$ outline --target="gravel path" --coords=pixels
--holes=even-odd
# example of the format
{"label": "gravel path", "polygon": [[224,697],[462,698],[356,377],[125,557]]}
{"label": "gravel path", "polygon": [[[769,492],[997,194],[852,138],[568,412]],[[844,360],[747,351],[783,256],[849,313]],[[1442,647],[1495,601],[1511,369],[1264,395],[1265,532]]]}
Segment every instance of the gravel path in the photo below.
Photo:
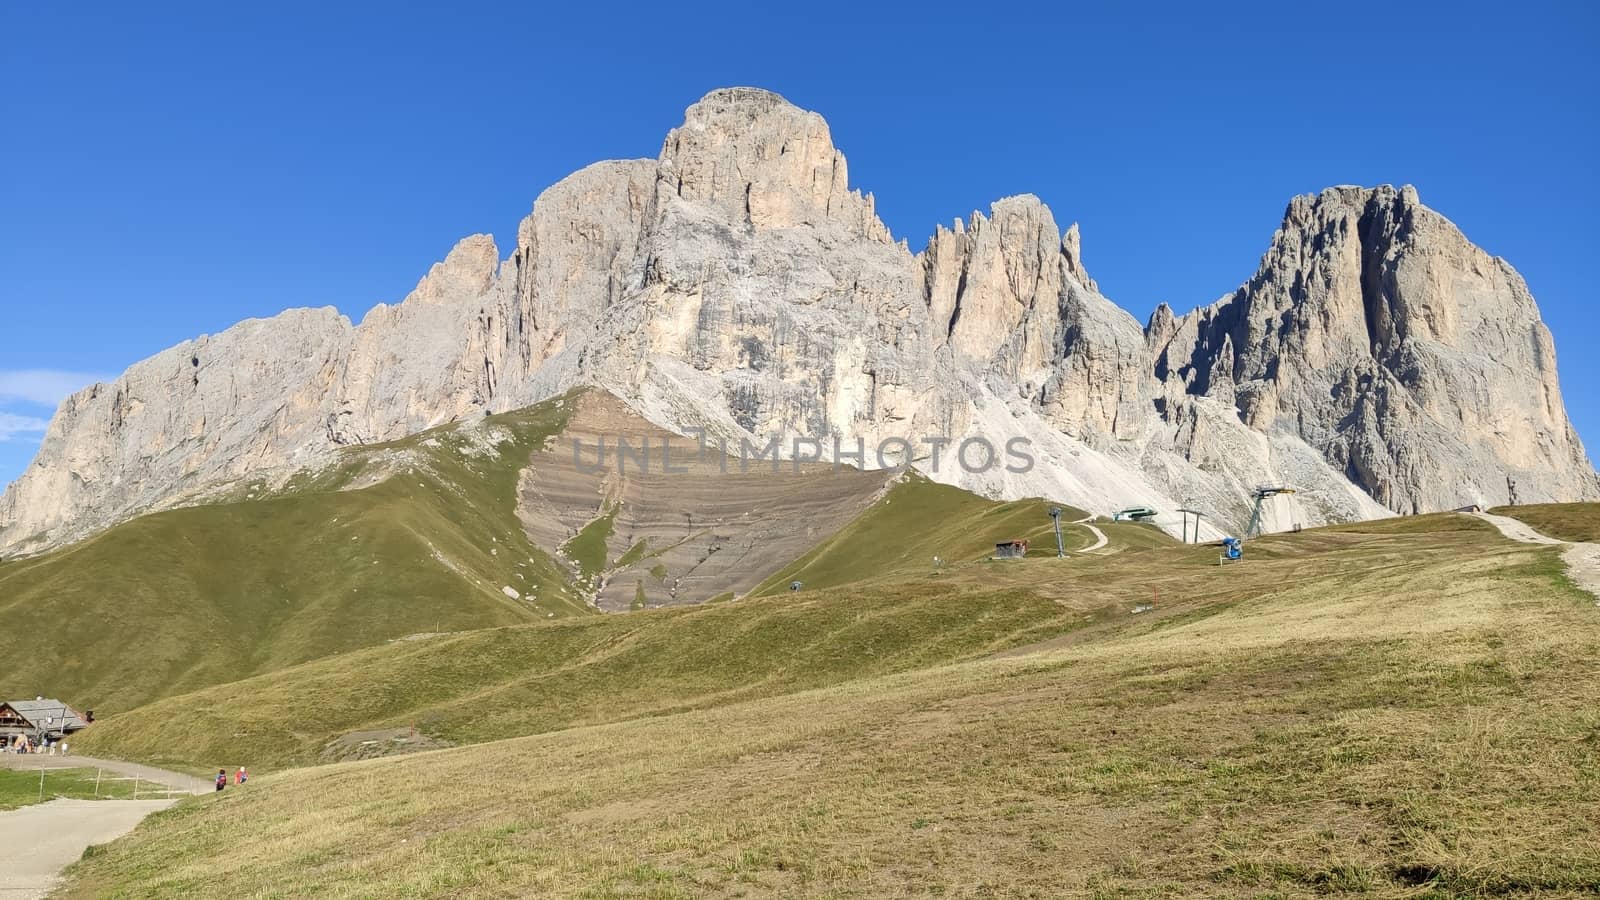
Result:
{"label": "gravel path", "polygon": [[146,815],[171,805],[176,800],[81,800],[60,799],[0,814],[0,900],[31,900],[46,897],[63,868],[80,858],[87,846],[109,842],[132,830]]}
{"label": "gravel path", "polygon": [[1091,523],[1094,516],[1090,516],[1071,523],[1074,524],[1082,525],[1092,532],[1096,537],[1096,542],[1089,546],[1077,552],[1090,552],[1106,546],[1108,542],[1108,538],[1104,532]]}
{"label": "gravel path", "polygon": [[1472,514],[1496,526],[1505,537],[1522,542],[1549,545],[1563,545],[1567,547],[1562,556],[1572,580],[1580,587],[1596,597],[1600,606],[1600,543],[1569,543],[1543,535],[1527,524],[1514,518],[1481,512]]}
{"label": "gravel path", "polygon": [[0,754],[0,768],[36,772],[40,769],[104,769],[107,778],[138,779],[144,784],[143,792],[162,795],[161,799],[119,800],[87,800],[59,799],[0,813],[0,900],[31,900],[45,897],[62,869],[79,858],[87,846],[109,842],[133,829],[147,815],[177,802],[177,797],[210,789],[208,780],[140,764],[75,755],[67,756]]}
{"label": "gravel path", "polygon": [[1108,536],[1093,524],[1083,523],[1085,527],[1093,533],[1096,537],[1096,542],[1078,552],[1091,552],[1106,546],[1108,542]]}

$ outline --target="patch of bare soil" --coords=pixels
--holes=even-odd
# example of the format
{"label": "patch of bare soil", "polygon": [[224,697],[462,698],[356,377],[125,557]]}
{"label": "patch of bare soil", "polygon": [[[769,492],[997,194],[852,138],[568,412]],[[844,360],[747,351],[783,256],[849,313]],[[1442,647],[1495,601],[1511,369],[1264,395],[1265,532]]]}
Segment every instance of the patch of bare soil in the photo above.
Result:
{"label": "patch of bare soil", "polygon": [[454,746],[450,742],[429,736],[406,727],[400,728],[350,732],[329,742],[324,747],[321,755],[323,762],[334,762],[390,756]]}
{"label": "patch of bare soil", "polygon": [[[864,471],[823,463],[805,464],[749,459],[742,465],[735,445],[727,456],[713,444],[701,452],[694,438],[674,435],[646,421],[613,396],[597,391],[582,395],[565,431],[534,457],[520,482],[518,515],[536,546],[559,547],[599,518],[612,514],[612,530],[606,541],[606,562],[594,595],[598,606],[606,611],[695,603],[752,590],[769,574],[818,545],[865,511],[893,477],[892,471]],[[619,460],[618,438],[625,440],[630,451]],[[599,457],[599,441],[605,441],[606,456]]]}

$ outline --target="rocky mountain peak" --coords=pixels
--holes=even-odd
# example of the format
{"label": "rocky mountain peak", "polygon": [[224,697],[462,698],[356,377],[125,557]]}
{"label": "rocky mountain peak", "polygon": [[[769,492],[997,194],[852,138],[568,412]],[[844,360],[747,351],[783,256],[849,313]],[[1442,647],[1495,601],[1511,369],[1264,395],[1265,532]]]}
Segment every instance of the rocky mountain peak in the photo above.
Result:
{"label": "rocky mountain peak", "polygon": [[488,290],[496,274],[499,264],[499,254],[492,235],[476,234],[467,237],[458,242],[441,262],[435,263],[404,302],[438,303],[464,297],[479,297]]}
{"label": "rocky mountain peak", "polygon": [[1178,369],[1192,393],[1236,400],[1244,422],[1257,430],[1294,429],[1382,504],[1407,512],[1446,508],[1466,502],[1507,502],[1506,477],[1525,485],[1539,484],[1542,499],[1589,497],[1600,488],[1566,416],[1554,365],[1553,342],[1522,279],[1512,268],[1471,243],[1452,222],[1422,204],[1413,186],[1341,187],[1292,199],[1256,274],[1235,295],[1177,321],[1159,365]]}
{"label": "rocky mountain peak", "polygon": [[666,136],[658,162],[658,190],[663,201],[677,199],[712,207],[759,230],[837,223],[857,235],[881,242],[891,242],[888,230],[876,216],[872,197],[850,190],[846,158],[833,145],[829,127],[820,115],[798,108],[777,94],[754,88],[726,88],[709,93],[686,111],[684,123]]}
{"label": "rocky mountain peak", "polygon": [[[335,458],[342,445],[387,442],[458,418],[525,407],[585,383],[606,388],[667,429],[701,428],[734,441],[804,435],[825,443],[912,441],[911,455],[929,476],[1000,497],[1046,496],[1099,512],[1129,505],[1205,508],[1215,522],[1242,527],[1254,485],[1282,480],[1303,488],[1304,523],[1506,502],[1599,498],[1600,483],[1564,413],[1551,338],[1522,279],[1404,187],[1337,187],[1291,200],[1255,275],[1229,297],[1179,317],[1163,303],[1144,327],[1103,295],[1084,267],[1077,225],[1061,233],[1050,210],[1034,195],[1009,196],[933,235],[920,255],[891,240],[868,196],[854,190],[825,120],[765,90],[733,88],[708,93],[666,138],[658,158],[595,163],[541,193],[505,262],[486,235],[463,239],[402,303],[377,307],[356,327],[334,310],[291,312],[183,344],[63,403],[34,465],[0,497],[0,550],[17,553],[58,545],[135,514],[214,497],[240,483],[275,485]],[[1023,472],[963,470],[952,454],[966,437],[1001,444],[1024,437],[1038,464]],[[952,440],[944,451],[916,448],[930,434]]]}
{"label": "rocky mountain peak", "polygon": [[1178,327],[1178,319],[1170,306],[1164,301],[1159,303],[1148,319],[1145,329],[1147,343],[1154,351],[1164,348],[1172,339]]}
{"label": "rocky mountain peak", "polygon": [[943,327],[943,342],[962,356],[980,365],[999,364],[1012,374],[1046,365],[1058,337],[1062,266],[1059,231],[1050,210],[1032,194],[1002,198],[991,205],[988,215],[974,210],[967,225],[957,221],[955,231],[937,230],[922,256],[927,301],[935,323]]}

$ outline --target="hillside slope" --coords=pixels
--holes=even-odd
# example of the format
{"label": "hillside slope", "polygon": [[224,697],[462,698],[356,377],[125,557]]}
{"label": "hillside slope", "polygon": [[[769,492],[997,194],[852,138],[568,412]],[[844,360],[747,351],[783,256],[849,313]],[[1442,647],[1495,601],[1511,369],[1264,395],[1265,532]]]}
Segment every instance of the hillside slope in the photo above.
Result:
{"label": "hillside slope", "polygon": [[[173,697],[103,720],[79,740],[83,750],[203,769],[218,759],[247,761],[257,769],[423,749],[443,743],[478,742],[767,696],[910,668],[940,664],[1058,636],[1107,611],[1075,601],[1068,603],[1040,577],[1071,583],[1085,575],[1054,557],[1053,540],[1020,570],[1011,562],[985,563],[996,536],[1045,538],[1050,526],[1044,501],[997,502],[912,475],[872,501],[861,514],[769,580],[765,598],[418,638],[348,653]],[[633,519],[632,503],[662,504],[663,484],[619,485],[613,472],[610,490],[565,492],[619,523]],[[852,484],[874,490],[885,474],[833,475],[773,476],[755,491],[729,491],[718,502],[733,511],[795,483]],[[1105,525],[1112,535],[1102,554],[1162,546],[1191,557],[1206,550],[1182,548],[1151,526]],[[545,473],[552,452],[545,451],[524,476],[523,500],[535,485],[572,485],[572,472]],[[594,395],[568,406],[574,419],[616,415],[611,398]],[[736,544],[746,528],[742,514],[726,524],[705,519],[705,528]],[[1093,539],[1081,526],[1066,526],[1072,548],[1083,547]],[[808,580],[804,593],[791,595],[786,586],[796,572]],[[629,553],[603,571],[627,571]],[[765,570],[752,569],[737,575],[752,584]],[[1108,608],[1119,602],[1108,593],[1095,605]],[[929,563],[934,555],[950,561],[938,570]],[[612,541],[608,553],[634,540]]]}
{"label": "hillside slope", "polygon": [[1554,549],[1507,543],[1480,521],[1443,515],[1254,541],[1243,564],[1218,568],[1213,547],[1137,551],[1084,560],[974,565],[948,580],[1004,588],[1026,581],[1060,601],[1124,603],[1159,587],[1157,610],[1092,623],[1018,656],[923,669],[764,699],[433,753],[291,771],[178,805],[71,869],[65,897],[268,894],[688,896],[1300,896],[1331,892],[1392,896],[1573,895],[1600,889],[1600,784],[1594,780],[1600,687],[1600,611],[1563,581]]}
{"label": "hillside slope", "polygon": [[[78,545],[39,557],[0,563],[0,632],[26,636],[25,651],[0,654],[0,696],[58,695],[104,715],[179,693],[414,634],[508,625],[586,612],[586,607],[548,555],[529,541],[515,514],[516,480],[534,449],[562,428],[566,402],[557,399],[525,411],[431,431],[395,443],[352,448],[325,470],[304,474],[276,492],[259,485],[240,486],[233,501],[167,511],[132,520]],[[522,598],[513,600],[502,590],[510,585]]]}
{"label": "hillside slope", "polygon": [[[1022,539],[1031,541],[1030,556],[1055,556],[1054,530],[1047,512],[1053,504],[1043,500],[993,501],[952,486],[933,482],[911,472],[863,514],[763,582],[754,593],[773,593],[788,590],[792,581],[801,581],[806,589],[833,587],[859,581],[922,575],[936,570],[935,557],[942,565],[968,562],[992,555],[998,542]],[[1092,545],[1095,537],[1081,526],[1063,524],[1063,546],[1075,550]],[[1085,516],[1083,511],[1063,506],[1062,518],[1067,524]],[[1158,530],[1150,529],[1164,542],[1169,542]]]}
{"label": "hillside slope", "polygon": [[[575,391],[572,412],[559,440],[535,454],[519,486],[518,513],[529,535],[543,547],[558,548],[571,576],[602,610],[612,611],[701,602],[714,597],[743,595],[770,573],[834,534],[877,502],[895,474],[886,470],[866,471],[843,465],[755,459],[755,449],[698,445],[692,438],[671,434],[649,423],[615,397],[599,390]],[[960,491],[976,505],[988,507],[995,503]]]}
{"label": "hillside slope", "polygon": [[81,751],[205,770],[229,762],[261,771],[360,756],[382,755],[451,743],[472,743],[719,705],[964,659],[1060,634],[1081,624],[1081,616],[1028,590],[974,591],[932,584],[928,589],[833,592],[796,598],[780,597],[477,631],[397,643],[346,654],[167,699],[100,721],[77,741]]}
{"label": "hillside slope", "polygon": [[[522,411],[441,427],[397,442],[349,447],[328,467],[302,472],[285,483],[245,482],[218,502],[139,517],[80,544],[47,555],[0,563],[0,629],[30,636],[31,652],[0,656],[0,695],[58,695],[103,715],[407,637],[466,632],[607,610],[696,603],[743,594],[848,526],[875,541],[907,541],[896,512],[915,506],[884,497],[892,472],[762,462],[740,473],[737,460],[697,459],[680,437],[673,469],[643,471],[614,457],[617,438],[658,449],[666,436],[603,391],[579,390]],[[899,498],[937,497],[940,529],[918,535],[902,556],[968,557],[989,533],[1010,535],[1019,516],[1041,519],[1043,504],[1004,504],[918,479],[897,489]],[[540,648],[527,676],[581,662]],[[603,436],[613,449],[608,464],[590,470],[595,446]],[[426,704],[383,708],[379,718],[430,712]],[[596,625],[588,634],[627,633],[631,625]],[[239,699],[214,699],[218,716]],[[575,465],[574,441],[584,448],[585,467]],[[400,674],[387,669],[370,674],[375,682]],[[339,718],[350,731],[368,718]],[[712,646],[719,638],[708,633],[693,639]],[[477,653],[470,641],[451,652]],[[304,745],[287,756],[306,760]]]}

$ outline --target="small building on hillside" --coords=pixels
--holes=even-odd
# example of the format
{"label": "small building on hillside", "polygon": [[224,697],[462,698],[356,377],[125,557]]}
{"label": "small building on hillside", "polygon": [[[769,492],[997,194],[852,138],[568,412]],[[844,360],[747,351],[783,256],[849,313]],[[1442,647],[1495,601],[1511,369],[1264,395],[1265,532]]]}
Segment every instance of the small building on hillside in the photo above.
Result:
{"label": "small building on hillside", "polygon": [[997,543],[994,555],[994,559],[1012,559],[1025,557],[1030,543],[1026,540],[1019,539]]}
{"label": "small building on hillside", "polygon": [[45,698],[0,702],[0,738],[18,735],[58,737],[80,730],[88,725],[90,720],[83,716],[61,701]]}

